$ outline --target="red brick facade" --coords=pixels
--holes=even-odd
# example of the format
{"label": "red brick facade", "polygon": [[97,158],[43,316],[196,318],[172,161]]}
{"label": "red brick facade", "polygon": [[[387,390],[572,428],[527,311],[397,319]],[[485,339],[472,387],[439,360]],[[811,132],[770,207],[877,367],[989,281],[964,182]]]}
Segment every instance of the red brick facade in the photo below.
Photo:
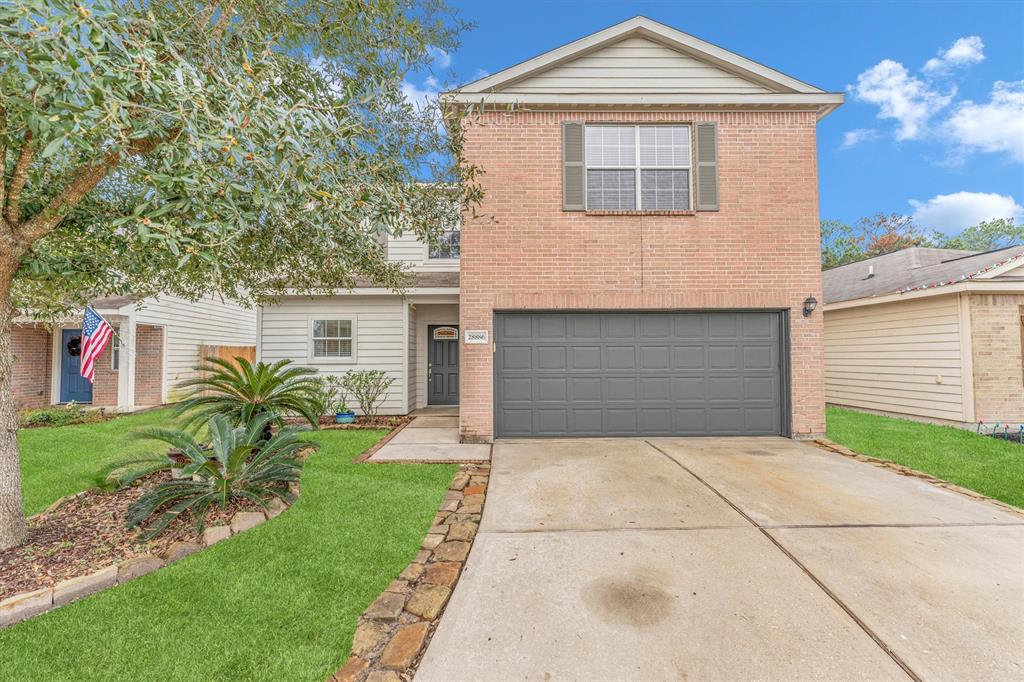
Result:
{"label": "red brick facade", "polygon": [[[808,294],[821,299],[819,227],[815,112],[658,112],[634,113],[538,112],[491,112],[466,122],[466,160],[486,171],[481,180],[486,194],[477,220],[464,219],[462,238],[460,314],[462,329],[491,329],[494,310],[767,308],[790,309],[792,435],[802,437],[824,433],[823,328],[820,311],[807,319],[799,313]],[[686,122],[712,120],[718,122],[720,211],[687,215],[599,215],[562,211],[561,123],[568,120],[592,122]],[[464,440],[489,440],[493,434],[493,357],[490,345],[462,345],[460,425]]]}
{"label": "red brick facade", "polygon": [[15,325],[12,334],[12,344],[15,361],[13,372],[13,393],[17,409],[37,408],[50,404],[52,375],[51,370],[52,344],[49,330],[44,325]]}
{"label": "red brick facade", "polygon": [[162,404],[163,358],[164,329],[160,326],[138,325],[136,329],[135,402],[136,406],[150,406]]}

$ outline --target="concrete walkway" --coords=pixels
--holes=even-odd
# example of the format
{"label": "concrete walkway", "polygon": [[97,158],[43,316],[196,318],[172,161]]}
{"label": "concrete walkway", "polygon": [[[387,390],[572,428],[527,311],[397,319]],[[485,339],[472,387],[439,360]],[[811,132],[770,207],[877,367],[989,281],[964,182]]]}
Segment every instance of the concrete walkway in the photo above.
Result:
{"label": "concrete walkway", "polygon": [[457,408],[427,408],[413,413],[414,419],[410,424],[400,431],[370,457],[370,461],[379,462],[385,461],[434,462],[461,462],[486,461],[490,459],[491,446],[487,444],[463,444],[459,442],[458,413]]}
{"label": "concrete walkway", "polygon": [[584,680],[850,680],[996,680],[1024,678],[1024,517],[875,466],[782,438],[710,439],[499,441],[494,447],[491,481],[480,530],[464,572],[418,671],[417,681],[557,679]]}

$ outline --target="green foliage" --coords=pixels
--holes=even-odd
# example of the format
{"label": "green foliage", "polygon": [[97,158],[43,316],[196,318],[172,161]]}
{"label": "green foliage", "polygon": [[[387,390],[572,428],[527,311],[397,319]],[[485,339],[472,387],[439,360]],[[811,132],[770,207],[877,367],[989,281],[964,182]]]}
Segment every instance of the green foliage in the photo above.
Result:
{"label": "green foliage", "polygon": [[348,397],[348,391],[345,387],[343,377],[335,375],[326,375],[312,378],[316,385],[316,402],[318,406],[318,414],[322,415],[339,413],[348,411],[347,401]]}
{"label": "green foliage", "polygon": [[989,251],[1017,245],[1024,243],[1024,225],[1016,225],[1013,218],[984,221],[974,226],[968,228],[955,237],[948,237],[936,236],[939,245],[943,248],[977,251]]}
{"label": "green foliage", "polygon": [[975,251],[990,251],[1024,243],[1024,225],[1016,225],[1012,218],[986,221],[965,229],[958,236],[950,237],[937,233],[928,236],[908,216],[878,214],[873,216],[860,219],[854,227],[836,220],[822,220],[821,225],[821,257],[822,269],[828,269],[914,246]]}
{"label": "green foliage", "polygon": [[[0,220],[15,232],[21,265],[15,281],[15,305],[44,316],[79,306],[89,296],[166,292],[194,298],[214,292],[249,301],[274,296],[287,290],[324,291],[353,286],[358,277],[399,288],[404,281],[401,265],[386,261],[381,233],[412,231],[434,242],[450,224],[452,206],[475,203],[480,191],[472,187],[473,169],[461,165],[461,129],[455,118],[442,123],[437,107],[416,108],[401,93],[406,73],[430,65],[432,49],[452,50],[463,27],[440,0],[202,2],[167,0],[141,3],[116,0],[23,0],[0,3]],[[23,191],[13,192],[20,159],[25,161]]]}
{"label": "green foliage", "polygon": [[97,422],[106,420],[107,417],[102,409],[86,409],[72,401],[63,406],[50,406],[37,409],[23,411],[19,416],[19,426],[24,427],[54,427]]}
{"label": "green foliage", "polygon": [[199,369],[199,376],[179,383],[177,387],[189,390],[188,396],[175,406],[176,414],[184,416],[184,427],[193,430],[205,424],[214,416],[224,415],[235,425],[244,425],[265,414],[269,415],[269,424],[283,425],[283,416],[296,415],[306,419],[311,425],[317,426],[322,409],[318,383],[312,376],[316,371],[301,367],[289,367],[291,360],[282,360],[270,365],[261,362],[254,365],[244,358],[237,357],[232,361],[209,356]]}
{"label": "green foliage", "polygon": [[155,471],[181,467],[181,478],[157,485],[129,507],[126,522],[130,529],[147,523],[152,516],[158,515],[140,535],[140,540],[149,540],[163,531],[175,519],[185,513],[193,514],[200,532],[205,524],[206,513],[214,504],[225,509],[232,500],[250,500],[265,506],[272,496],[291,502],[294,497],[288,490],[288,483],[298,481],[302,465],[297,456],[300,451],[314,446],[297,438],[298,429],[290,427],[282,429],[264,441],[264,429],[274,416],[263,412],[244,425],[235,427],[226,415],[212,416],[208,422],[210,445],[206,449],[189,431],[154,428],[139,431],[137,437],[157,440],[172,446],[185,460],[183,467],[167,456],[145,468],[137,469],[138,459],[120,463],[120,471],[131,469],[132,473],[117,480],[120,485],[127,485]]}
{"label": "green foliage", "polygon": [[344,375],[342,384],[347,392],[354,396],[363,414],[368,417],[376,416],[378,407],[383,400],[384,394],[394,381],[394,377],[389,377],[387,373],[381,370],[350,370]]}

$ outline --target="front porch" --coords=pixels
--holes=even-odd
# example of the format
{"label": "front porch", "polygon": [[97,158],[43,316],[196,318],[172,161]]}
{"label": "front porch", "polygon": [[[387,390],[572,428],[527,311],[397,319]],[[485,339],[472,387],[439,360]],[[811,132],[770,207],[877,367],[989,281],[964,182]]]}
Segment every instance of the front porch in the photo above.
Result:
{"label": "front porch", "polygon": [[117,332],[95,363],[95,376],[93,384],[80,375],[81,321],[73,318],[47,323],[24,319],[16,322],[12,335],[12,342],[15,359],[13,375],[14,397],[18,409],[31,409],[70,402],[128,412],[159,405],[165,402],[163,377],[164,373],[165,335],[163,326],[135,324],[130,316],[100,311]]}

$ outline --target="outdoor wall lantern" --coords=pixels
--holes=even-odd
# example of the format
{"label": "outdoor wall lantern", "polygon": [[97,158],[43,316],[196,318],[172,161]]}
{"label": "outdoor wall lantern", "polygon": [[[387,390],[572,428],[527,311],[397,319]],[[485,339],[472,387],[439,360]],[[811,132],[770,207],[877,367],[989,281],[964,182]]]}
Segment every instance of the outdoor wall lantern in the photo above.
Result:
{"label": "outdoor wall lantern", "polygon": [[803,305],[803,317],[809,317],[813,312],[816,308],[818,301],[812,294],[804,300]]}

